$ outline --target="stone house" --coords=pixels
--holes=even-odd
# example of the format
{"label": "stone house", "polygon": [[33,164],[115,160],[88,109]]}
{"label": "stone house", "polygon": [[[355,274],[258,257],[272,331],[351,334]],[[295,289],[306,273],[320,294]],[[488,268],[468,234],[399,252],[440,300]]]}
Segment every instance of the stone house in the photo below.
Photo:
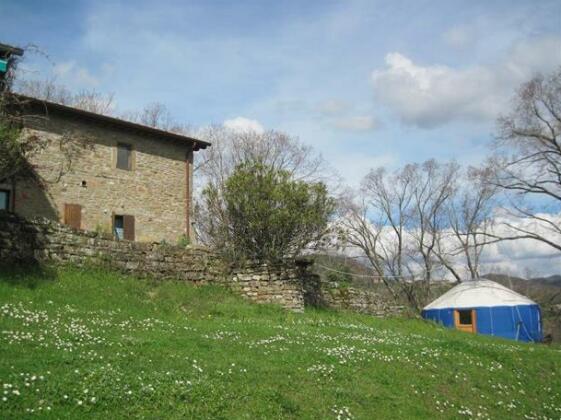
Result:
{"label": "stone house", "polygon": [[192,238],[193,153],[207,147],[209,143],[182,135],[42,100],[26,98],[27,102],[23,136],[35,136],[42,146],[28,160],[34,176],[0,184],[0,209],[8,210],[27,218],[40,216],[61,222],[77,229],[111,234],[118,238],[142,242],[161,242],[176,243],[183,235]]}

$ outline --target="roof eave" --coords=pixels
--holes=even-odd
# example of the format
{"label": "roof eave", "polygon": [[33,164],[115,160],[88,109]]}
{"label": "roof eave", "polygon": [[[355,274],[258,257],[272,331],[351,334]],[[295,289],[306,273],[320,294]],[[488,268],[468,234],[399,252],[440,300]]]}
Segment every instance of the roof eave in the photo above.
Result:
{"label": "roof eave", "polygon": [[48,112],[52,110],[58,112],[70,114],[97,121],[149,134],[157,137],[187,142],[192,145],[193,151],[198,151],[211,146],[211,143],[198,139],[187,136],[140,124],[109,116],[88,111],[49,101],[18,94],[19,98],[26,100],[36,105],[43,106]]}

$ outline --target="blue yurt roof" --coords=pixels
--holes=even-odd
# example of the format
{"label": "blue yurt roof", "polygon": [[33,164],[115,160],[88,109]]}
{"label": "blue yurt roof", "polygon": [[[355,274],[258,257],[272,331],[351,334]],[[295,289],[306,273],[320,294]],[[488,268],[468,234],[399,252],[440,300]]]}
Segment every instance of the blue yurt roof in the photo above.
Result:
{"label": "blue yurt roof", "polygon": [[470,281],[462,282],[448,291],[424,308],[424,310],[452,308],[466,308],[525,305],[537,305],[534,301],[500,284],[486,279],[479,279]]}

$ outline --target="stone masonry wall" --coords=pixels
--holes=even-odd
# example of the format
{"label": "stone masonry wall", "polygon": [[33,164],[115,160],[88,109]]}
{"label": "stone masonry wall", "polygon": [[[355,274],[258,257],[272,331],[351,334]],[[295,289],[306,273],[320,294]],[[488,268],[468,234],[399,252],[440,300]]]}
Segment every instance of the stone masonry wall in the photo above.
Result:
{"label": "stone masonry wall", "polygon": [[395,305],[390,297],[378,291],[351,287],[346,285],[335,282],[323,281],[319,275],[311,274],[306,279],[304,286],[304,292],[305,304],[311,306],[346,310],[378,316],[398,315],[404,312],[404,307],[400,305]]}
{"label": "stone masonry wall", "polygon": [[37,219],[27,222],[13,214],[0,211],[0,263],[7,264],[14,262],[41,261],[50,261],[62,263],[71,263],[75,265],[96,264],[108,265],[123,272],[142,277],[152,277],[158,279],[175,279],[198,283],[221,282],[224,274],[221,259],[209,250],[201,247],[194,247],[187,249],[156,243],[141,243],[126,241],[116,241],[110,237],[91,232],[77,231],[71,228],[46,219]]}
{"label": "stone masonry wall", "polygon": [[270,266],[266,264],[255,264],[233,270],[229,279],[229,287],[256,302],[261,303],[277,303],[284,307],[293,311],[300,312],[304,310],[304,299],[303,286],[310,274],[307,265],[296,261],[285,261],[283,265],[275,266]]}
{"label": "stone masonry wall", "polygon": [[312,273],[312,261],[287,260],[278,265],[250,264],[235,268],[227,266],[217,254],[203,247],[184,248],[156,243],[143,243],[120,241],[91,232],[78,231],[47,219],[25,220],[11,213],[0,211],[0,266],[20,262],[45,262],[68,263],[79,266],[89,264],[102,264],[139,277],[150,277],[162,280],[180,280],[198,284],[220,284],[255,302],[277,304],[292,311],[301,312],[305,306],[326,307],[367,313],[379,316],[398,313],[400,308],[385,304],[388,300],[379,294],[371,291],[346,287],[333,282],[322,282],[319,276]]}
{"label": "stone masonry wall", "polygon": [[278,266],[254,265],[233,269],[227,266],[217,254],[203,247],[194,247],[184,248],[156,243],[149,244],[125,241],[116,241],[111,238],[91,232],[77,231],[68,227],[46,219],[24,220],[13,214],[0,211],[0,265],[32,261],[38,262],[49,261],[60,263],[69,263],[79,266],[87,264],[103,264],[135,276],[188,281],[197,284],[221,284],[258,303],[273,303],[294,311],[304,311],[303,284],[306,269],[289,260]]}

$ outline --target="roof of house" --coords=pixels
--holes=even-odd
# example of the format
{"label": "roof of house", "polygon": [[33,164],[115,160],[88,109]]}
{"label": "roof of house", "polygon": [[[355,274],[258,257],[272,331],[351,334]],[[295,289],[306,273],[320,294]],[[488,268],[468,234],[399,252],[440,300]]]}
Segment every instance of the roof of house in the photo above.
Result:
{"label": "roof of house", "polygon": [[533,305],[537,304],[530,299],[498,283],[483,278],[477,280],[467,281],[459,284],[448,291],[431,303],[423,308],[425,310],[438,309],[488,307],[503,306]]}
{"label": "roof of house", "polygon": [[23,49],[5,44],[0,43],[0,53],[6,53],[13,54],[18,56],[22,56],[24,52]]}
{"label": "roof of house", "polygon": [[110,125],[129,130],[149,135],[168,140],[183,141],[193,145],[193,151],[197,151],[212,146],[208,142],[180,134],[136,123],[118,118],[100,114],[45,100],[30,97],[23,95],[16,95],[21,99],[30,103],[31,105],[40,107],[44,109],[47,115],[52,112],[74,116],[100,123]]}

